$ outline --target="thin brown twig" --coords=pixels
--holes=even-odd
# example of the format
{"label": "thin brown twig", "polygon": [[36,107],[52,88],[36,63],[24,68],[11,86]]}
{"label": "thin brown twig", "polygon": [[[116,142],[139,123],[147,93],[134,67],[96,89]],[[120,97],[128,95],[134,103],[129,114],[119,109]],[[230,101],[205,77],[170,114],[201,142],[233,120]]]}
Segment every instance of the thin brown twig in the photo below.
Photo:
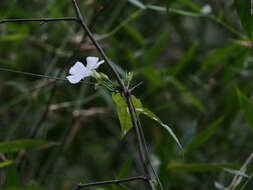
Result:
{"label": "thin brown twig", "polygon": [[[74,21],[80,24],[82,27],[86,32],[90,39],[105,61],[112,71],[115,76],[117,81],[122,89],[123,92],[128,106],[133,125],[135,129],[137,139],[138,149],[139,155],[144,169],[145,175],[146,176],[141,176],[142,181],[143,180],[147,181],[149,185],[152,190],[155,190],[155,188],[151,178],[150,175],[146,161],[145,153],[141,136],[135,116],[134,111],[135,110],[131,97],[131,93],[134,89],[130,90],[125,86],[123,82],[115,68],[113,67],[108,58],[99,44],[89,29],[84,20],[81,13],[77,3],[76,0],[72,0],[72,2],[74,6],[76,12],[77,18],[50,18],[28,19],[8,19],[0,20],[0,24],[4,23],[13,22],[41,22],[62,21]],[[101,185],[101,183],[105,184],[109,184],[108,180],[107,182],[105,182],[91,183],[90,186]],[[122,182],[124,182],[141,179],[139,177],[135,178],[131,178],[123,180]],[[86,186],[90,184],[79,184],[76,186],[78,190],[81,187],[88,187]],[[120,180],[113,180],[110,182],[119,183],[120,183]],[[47,114],[48,111],[44,112]],[[44,118],[44,116],[41,117]],[[52,96],[53,92],[51,95]]]}
{"label": "thin brown twig", "polygon": [[72,0],[73,5],[75,9],[78,20],[78,21],[82,27],[86,32],[92,42],[96,47],[99,52],[103,58],[105,62],[110,68],[117,80],[117,81],[121,88],[124,94],[127,104],[131,118],[135,131],[137,140],[138,148],[139,155],[143,166],[146,178],[146,180],[152,190],[156,189],[152,181],[151,177],[146,161],[145,153],[141,136],[135,116],[134,111],[135,110],[131,97],[131,93],[129,89],[125,86],[117,71],[116,70],[111,64],[108,58],[99,44],[87,26],[84,20],[77,3],[76,0]]}
{"label": "thin brown twig", "polygon": [[126,179],[112,180],[106,181],[96,182],[85,184],[80,183],[76,185],[73,189],[74,190],[78,190],[82,188],[85,188],[95,186],[107,185],[112,184],[118,184],[126,182],[134,181],[139,180],[146,180],[146,177],[144,176],[135,176],[137,177],[124,178]]}
{"label": "thin brown twig", "polygon": [[86,32],[88,36],[99,52],[108,66],[109,66],[116,78],[118,83],[119,83],[122,89],[126,94],[127,90],[127,89],[124,84],[115,68],[113,67],[105,53],[89,29],[87,25],[84,20],[77,3],[76,0],[72,0],[72,2],[74,6],[78,20],[77,21],[82,27]]}

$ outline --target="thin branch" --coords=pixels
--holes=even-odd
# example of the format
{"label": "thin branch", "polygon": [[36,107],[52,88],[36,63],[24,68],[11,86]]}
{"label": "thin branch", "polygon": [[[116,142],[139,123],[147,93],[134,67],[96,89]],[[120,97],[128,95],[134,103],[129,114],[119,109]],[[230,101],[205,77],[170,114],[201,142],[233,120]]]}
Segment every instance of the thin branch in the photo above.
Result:
{"label": "thin branch", "polygon": [[137,139],[138,149],[139,154],[144,170],[146,178],[146,180],[152,190],[156,189],[152,181],[148,167],[146,161],[145,153],[144,150],[141,136],[135,116],[134,111],[135,109],[131,98],[131,94],[129,90],[124,84],[115,68],[112,66],[108,58],[99,44],[87,26],[82,16],[76,0],[72,0],[73,5],[75,9],[77,17],[78,17],[79,21],[78,21],[82,27],[86,32],[90,39],[96,47],[99,52],[115,76],[125,96],[125,97],[130,114],[133,126],[134,126]]}
{"label": "thin branch", "polygon": [[135,115],[137,119],[138,125],[140,132],[142,140],[142,142],[144,145],[145,150],[147,154],[147,160],[151,168],[153,173],[155,176],[155,177],[157,180],[161,190],[164,190],[163,186],[157,173],[152,165],[151,161],[148,155],[150,154],[147,146],[145,136],[142,128],[142,124],[141,123],[138,115],[135,109]]}
{"label": "thin branch", "polygon": [[144,83],[142,82],[140,82],[137,84],[129,90],[130,95],[137,87],[138,87]]}
{"label": "thin branch", "polygon": [[53,22],[57,21],[55,22],[62,21],[75,21],[76,23],[77,19],[76,17],[65,17],[63,18],[40,18],[24,19],[6,19],[0,20],[0,24],[7,23],[16,22],[14,23],[25,22]]}
{"label": "thin branch", "polygon": [[78,20],[77,22],[79,22],[82,27],[86,32],[90,39],[97,49],[103,58],[106,63],[110,68],[111,70],[114,74],[117,80],[117,81],[121,87],[124,93],[127,93],[127,89],[124,84],[115,68],[113,67],[105,53],[89,29],[84,20],[77,3],[76,0],[72,0],[73,5],[75,9]]}
{"label": "thin branch", "polygon": [[118,184],[120,183],[133,181],[140,180],[146,180],[146,177],[144,176],[137,176],[135,177],[128,178],[117,180],[112,180],[106,181],[96,182],[92,183],[84,184],[81,183],[76,185],[73,189],[74,190],[78,190],[82,188],[85,188],[95,186],[105,185],[114,184]]}
{"label": "thin branch", "polygon": [[136,120],[135,115],[135,110],[131,97],[131,95],[129,94],[126,95],[126,100],[129,110],[133,126],[134,126],[137,138],[137,142],[138,146],[139,154],[144,170],[145,173],[147,177],[147,181],[151,189],[154,190],[156,189],[152,181],[151,177],[146,161],[145,152],[143,146],[142,140],[141,133]]}

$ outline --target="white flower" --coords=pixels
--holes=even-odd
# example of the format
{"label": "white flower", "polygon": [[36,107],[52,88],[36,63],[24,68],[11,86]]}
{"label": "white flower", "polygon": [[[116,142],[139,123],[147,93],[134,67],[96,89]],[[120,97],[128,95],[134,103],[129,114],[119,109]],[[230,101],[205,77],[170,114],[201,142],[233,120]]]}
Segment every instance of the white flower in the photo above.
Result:
{"label": "white flower", "polygon": [[70,83],[75,84],[79,82],[84,78],[86,77],[93,76],[93,70],[97,69],[103,62],[104,64],[104,60],[99,61],[99,58],[97,57],[87,57],[86,60],[87,64],[85,67],[81,62],[77,62],[70,68],[69,73],[70,75],[66,77]]}
{"label": "white flower", "polygon": [[206,15],[212,12],[212,9],[210,5],[206,4],[207,5],[203,6],[201,12]]}

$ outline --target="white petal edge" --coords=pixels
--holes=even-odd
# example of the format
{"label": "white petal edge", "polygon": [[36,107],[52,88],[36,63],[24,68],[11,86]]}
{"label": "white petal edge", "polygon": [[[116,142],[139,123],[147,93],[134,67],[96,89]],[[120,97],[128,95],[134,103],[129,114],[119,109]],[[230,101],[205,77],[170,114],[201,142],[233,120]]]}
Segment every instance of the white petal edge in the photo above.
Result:
{"label": "white petal edge", "polygon": [[75,84],[80,82],[82,78],[81,76],[74,75],[70,75],[66,77],[68,81],[72,84]]}
{"label": "white petal edge", "polygon": [[87,69],[92,70],[97,69],[95,68],[99,59],[98,57],[87,57],[86,59],[87,65]]}

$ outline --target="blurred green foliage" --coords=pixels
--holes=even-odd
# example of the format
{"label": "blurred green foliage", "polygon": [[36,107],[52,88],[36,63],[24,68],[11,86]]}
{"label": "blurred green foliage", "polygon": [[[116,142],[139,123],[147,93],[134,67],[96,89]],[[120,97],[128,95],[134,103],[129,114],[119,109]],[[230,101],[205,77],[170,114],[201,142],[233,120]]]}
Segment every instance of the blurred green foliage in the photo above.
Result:
{"label": "blurred green foliage", "polygon": [[[253,109],[252,105],[253,85],[253,53],[252,49],[253,33],[253,17],[250,13],[250,1],[242,0],[229,1],[193,0],[166,1],[144,0],[79,0],[80,9],[86,21],[105,51],[123,77],[126,71],[134,72],[133,85],[143,80],[143,84],[134,91],[134,95],[140,99],[143,105],[154,113],[173,130],[185,149],[184,158],[177,145],[168,133],[156,123],[145,117],[140,117],[150,152],[151,160],[166,190],[186,189],[214,189],[215,180],[227,187],[231,183],[233,175],[227,173],[221,168],[239,169],[252,152],[252,125]],[[138,175],[143,171],[139,161],[134,132],[130,131],[122,140],[119,120],[117,116],[116,107],[109,92],[102,88],[95,90],[93,85],[81,83],[73,85],[63,80],[56,81],[8,72],[0,71],[0,138],[3,143],[19,142],[19,149],[11,153],[0,155],[0,169],[1,187],[9,189],[71,189],[77,182],[89,182]],[[0,24],[0,68],[6,68],[45,75],[66,77],[68,70],[76,61],[84,61],[87,56],[100,56],[95,48],[87,38],[86,33],[74,22],[57,22],[39,23],[32,22]],[[55,17],[74,17],[75,13],[71,1],[55,0],[34,1],[0,0],[0,19]],[[39,142],[58,142],[57,146],[39,149]],[[134,189],[144,189],[143,182],[134,182],[128,185]],[[34,139],[33,150],[21,142],[25,139]],[[99,70],[113,78],[109,69],[104,63]],[[202,12],[207,4],[212,8],[210,13]],[[123,189],[115,186],[104,186],[103,189]],[[253,184],[249,182],[245,189],[253,189]],[[249,165],[247,175],[251,175],[252,169]]]}

